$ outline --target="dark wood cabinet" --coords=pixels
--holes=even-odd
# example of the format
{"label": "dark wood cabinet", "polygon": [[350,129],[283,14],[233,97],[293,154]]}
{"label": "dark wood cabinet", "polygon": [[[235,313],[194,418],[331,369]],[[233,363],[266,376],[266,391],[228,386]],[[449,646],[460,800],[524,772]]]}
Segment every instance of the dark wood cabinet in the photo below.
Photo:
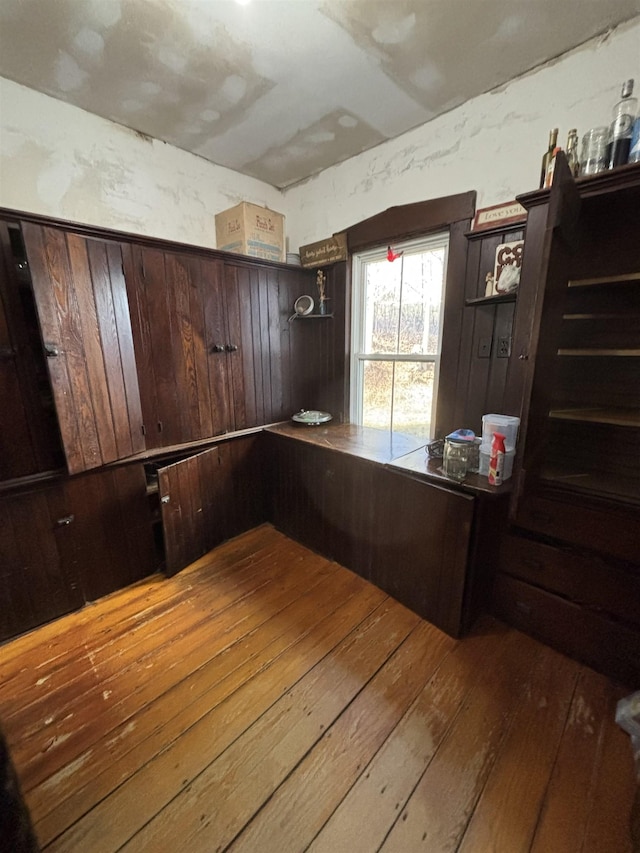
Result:
{"label": "dark wood cabinet", "polygon": [[365,431],[351,441],[355,451],[348,453],[333,449],[335,432],[330,429],[315,442],[277,433],[288,428],[282,427],[265,433],[268,460],[270,517],[276,527],[303,544],[355,571],[449,634],[457,637],[467,629],[474,614],[473,567],[477,499],[472,495],[416,479],[375,460],[358,457],[357,450],[367,441]]}
{"label": "dark wood cabinet", "polygon": [[309,286],[310,274],[302,270],[288,270],[257,263],[219,259],[193,253],[179,253],[133,244],[124,247],[124,264],[132,314],[146,436],[147,448],[158,448],[196,441],[285,419],[303,405],[298,375],[310,377],[309,362],[297,365],[288,318],[295,298]]}
{"label": "dark wood cabinet", "polygon": [[[521,426],[511,509],[512,532],[502,547],[494,599],[497,614],[604,672],[632,684],[640,677],[640,621],[637,616],[640,591],[640,235],[637,215],[640,202],[640,166],[628,166],[605,174],[574,181],[561,156],[551,191],[537,191],[519,199],[529,211],[514,343],[515,352],[507,392],[514,400],[521,394]],[[530,566],[523,555],[526,550],[540,567]]]}
{"label": "dark wood cabinet", "polygon": [[150,514],[146,493],[146,481],[141,464],[84,474],[70,479],[60,479],[22,493],[6,494],[0,498],[0,578],[3,605],[0,609],[0,639],[8,638],[62,615],[119,588],[135,582],[155,570]]}
{"label": "dark wood cabinet", "polygon": [[224,307],[223,266],[221,261],[187,253],[171,252],[143,245],[129,244],[123,246],[124,266],[130,303],[147,447],[152,448],[188,443],[222,433],[229,429],[230,404],[228,374],[224,362],[228,340]]}
{"label": "dark wood cabinet", "polygon": [[73,474],[130,456],[144,448],[139,392],[120,247],[114,243],[86,238],[60,229],[24,222],[22,231],[63,446],[69,472]]}
{"label": "dark wood cabinet", "polygon": [[[568,170],[561,172],[546,200],[534,195],[524,203],[544,206],[547,214],[542,251],[544,262],[535,272],[543,275],[544,285],[538,288],[527,330],[527,343],[519,339],[517,345],[529,362],[517,486],[511,512],[516,523],[547,533],[553,528],[553,509],[531,511],[531,501],[554,501],[567,506],[611,511],[611,523],[602,525],[598,541],[590,541],[588,529],[583,531],[585,545],[632,559],[640,557],[640,536],[623,546],[616,513],[626,520],[631,510],[640,519],[640,384],[640,257],[637,212],[640,199],[640,168],[631,166],[601,188],[596,182],[575,183]],[[604,548],[607,526],[610,545]]]}
{"label": "dark wood cabinet", "polygon": [[0,220],[0,394],[2,402],[0,409],[0,481],[16,479],[63,468],[64,459],[49,377],[46,366],[34,297],[21,233],[17,225]]}

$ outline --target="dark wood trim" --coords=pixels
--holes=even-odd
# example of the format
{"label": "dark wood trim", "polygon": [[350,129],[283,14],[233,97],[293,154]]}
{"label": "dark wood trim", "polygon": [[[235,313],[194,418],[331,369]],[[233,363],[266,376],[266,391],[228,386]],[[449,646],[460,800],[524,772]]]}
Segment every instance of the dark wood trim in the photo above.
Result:
{"label": "dark wood trim", "polygon": [[465,235],[470,223],[470,219],[465,219],[452,225],[450,229],[449,249],[445,289],[440,370],[437,395],[436,416],[433,433],[435,438],[441,438],[453,428],[456,402],[459,391],[461,361],[460,361],[465,295],[464,283],[467,260],[467,242]]}
{"label": "dark wood trim", "polygon": [[30,223],[43,226],[63,229],[65,232],[77,234],[84,237],[134,243],[163,251],[186,252],[241,263],[249,263],[251,267],[260,266],[275,268],[294,269],[310,275],[316,270],[303,269],[301,266],[275,262],[188,243],[175,241],[99,226],[95,226],[24,211],[0,207],[0,218],[18,223]]}
{"label": "dark wood trim", "polygon": [[[581,197],[585,198],[615,191],[621,188],[627,189],[640,184],[640,164],[635,163],[623,166],[594,175],[578,178],[575,182]],[[516,199],[522,206],[528,209],[548,202],[551,191],[549,187],[518,195]]]}
{"label": "dark wood trim", "polygon": [[[452,224],[461,220],[471,220],[475,213],[476,191],[469,192],[393,207],[353,225],[345,230],[350,252],[360,251],[368,247],[405,239],[449,228]],[[464,226],[468,230],[470,221]]]}

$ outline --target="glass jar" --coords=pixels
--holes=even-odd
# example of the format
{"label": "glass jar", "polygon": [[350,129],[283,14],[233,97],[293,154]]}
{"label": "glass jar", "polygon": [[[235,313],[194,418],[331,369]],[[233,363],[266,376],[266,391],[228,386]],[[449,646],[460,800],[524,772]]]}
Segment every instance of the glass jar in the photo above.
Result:
{"label": "glass jar", "polygon": [[444,476],[461,483],[465,478],[468,470],[469,452],[470,446],[468,441],[464,441],[457,440],[447,437],[445,440],[443,466]]}

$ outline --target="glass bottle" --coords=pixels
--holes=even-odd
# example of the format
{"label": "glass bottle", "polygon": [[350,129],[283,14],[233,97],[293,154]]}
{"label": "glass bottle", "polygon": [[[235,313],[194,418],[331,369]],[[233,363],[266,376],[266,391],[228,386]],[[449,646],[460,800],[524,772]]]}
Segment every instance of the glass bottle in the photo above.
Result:
{"label": "glass bottle", "polygon": [[540,188],[544,187],[545,185],[549,163],[553,155],[553,152],[557,144],[558,128],[555,128],[550,131],[548,147],[542,159],[540,180],[539,185]]}
{"label": "glass bottle", "polygon": [[614,168],[627,163],[630,149],[632,130],[638,107],[638,99],[632,97],[634,84],[634,79],[629,79],[622,84],[621,99],[614,107],[612,111],[613,120],[610,126],[610,137],[607,149],[607,158],[608,168]]}
{"label": "glass bottle", "polygon": [[578,153],[578,134],[576,128],[569,130],[567,141],[566,154],[567,163],[574,178],[578,176],[580,167]]}

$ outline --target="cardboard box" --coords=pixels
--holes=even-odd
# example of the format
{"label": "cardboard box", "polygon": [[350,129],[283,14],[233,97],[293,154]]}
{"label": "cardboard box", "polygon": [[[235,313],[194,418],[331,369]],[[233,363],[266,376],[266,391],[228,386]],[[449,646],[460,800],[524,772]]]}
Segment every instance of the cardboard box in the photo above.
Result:
{"label": "cardboard box", "polygon": [[330,238],[300,247],[300,257],[302,266],[308,268],[319,267],[347,259],[347,242],[345,234],[335,234]]}
{"label": "cardboard box", "polygon": [[285,262],[284,215],[264,207],[246,202],[241,203],[215,216],[216,240],[218,249],[272,261]]}

